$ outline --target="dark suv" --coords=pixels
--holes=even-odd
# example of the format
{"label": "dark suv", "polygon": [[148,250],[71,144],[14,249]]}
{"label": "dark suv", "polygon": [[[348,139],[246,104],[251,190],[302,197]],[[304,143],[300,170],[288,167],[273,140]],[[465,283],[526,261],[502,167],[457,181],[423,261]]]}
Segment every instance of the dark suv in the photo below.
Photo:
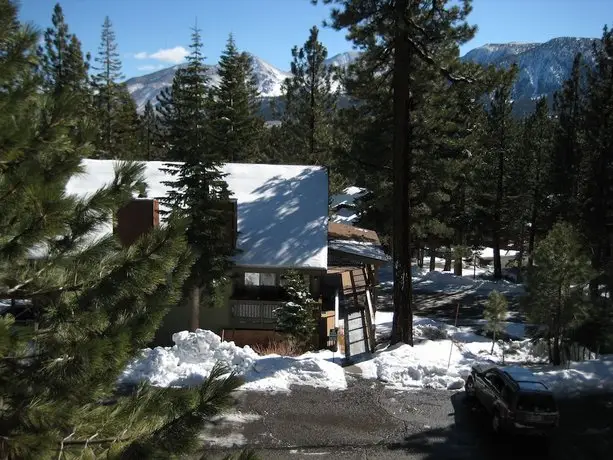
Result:
{"label": "dark suv", "polygon": [[494,432],[513,431],[547,435],[559,425],[559,415],[557,405],[551,391],[531,372],[527,369],[519,367],[499,367],[491,365],[474,365],[465,384],[465,390],[468,397],[478,400],[492,417],[492,428]]}

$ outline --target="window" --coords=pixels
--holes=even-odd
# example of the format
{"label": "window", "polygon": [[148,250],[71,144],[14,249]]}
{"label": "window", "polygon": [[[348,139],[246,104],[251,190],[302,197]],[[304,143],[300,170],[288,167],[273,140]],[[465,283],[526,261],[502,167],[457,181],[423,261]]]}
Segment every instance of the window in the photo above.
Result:
{"label": "window", "polygon": [[252,300],[284,300],[283,288],[279,286],[278,273],[269,273],[247,272],[235,279],[233,294],[233,299]]}
{"label": "window", "polygon": [[494,372],[490,372],[485,375],[486,379],[495,387],[498,392],[502,391],[503,387],[504,387],[504,383],[500,376],[498,375]]}
{"label": "window", "polygon": [[277,286],[277,277],[276,273],[254,273],[246,272],[244,278],[244,282],[245,286]]}

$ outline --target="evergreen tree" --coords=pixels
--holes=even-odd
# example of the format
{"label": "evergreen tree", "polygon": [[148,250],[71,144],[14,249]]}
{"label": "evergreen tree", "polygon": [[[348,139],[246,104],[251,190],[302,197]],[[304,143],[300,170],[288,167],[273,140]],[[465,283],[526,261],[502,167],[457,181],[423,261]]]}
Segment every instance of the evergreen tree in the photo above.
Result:
{"label": "evergreen tree", "polygon": [[329,165],[332,140],[331,135],[332,122],[338,99],[337,93],[332,90],[332,70],[325,63],[327,56],[327,51],[325,47],[319,40],[319,29],[315,26],[310,29],[310,37],[301,48],[295,47],[292,50],[291,76],[284,83],[282,87],[282,97],[284,108],[282,120],[287,138],[287,158],[289,162],[322,165]]}
{"label": "evergreen tree", "polygon": [[484,310],[484,317],[486,321],[486,330],[492,333],[492,345],[491,354],[493,353],[497,335],[504,331],[503,322],[506,318],[508,303],[504,295],[494,289],[489,295]]}
{"label": "evergreen tree", "polygon": [[[547,195],[551,165],[551,157],[553,125],[549,115],[549,111],[546,98],[541,98],[537,103],[535,110],[524,125],[523,155],[528,155],[527,172],[522,182],[516,181],[517,185],[521,184],[522,189],[527,193],[527,200],[520,204],[518,203],[520,214],[522,209],[529,209],[528,221],[530,225],[528,231],[528,269],[532,268],[536,236],[540,233],[547,233],[544,218],[548,212]],[[524,168],[515,168],[520,170]]]}
{"label": "evergreen tree", "polygon": [[546,339],[550,347],[550,359],[555,364],[561,364],[561,347],[569,332],[579,319],[585,304],[583,290],[593,275],[587,253],[580,241],[580,236],[572,226],[563,222],[555,224],[546,237],[537,245],[534,255],[534,266],[529,273],[527,287],[528,295],[525,301],[528,315],[531,321],[546,326]]}
{"label": "evergreen tree", "polygon": [[110,19],[106,17],[102,27],[101,42],[95,62],[98,64],[92,68],[98,72],[92,76],[92,82],[95,94],[94,101],[100,126],[100,133],[97,143],[97,156],[103,158],[135,158],[135,138],[137,127],[137,118],[136,109],[126,88],[120,81],[124,77],[121,71],[121,63],[117,48],[116,37]]}
{"label": "evergreen tree", "polygon": [[75,35],[70,33],[64,17],[62,8],[59,3],[54,6],[52,18],[52,27],[47,28],[44,34],[44,44],[40,51],[41,55],[41,68],[46,88],[58,92],[66,90],[80,93],[85,98],[89,88],[88,74],[89,66],[89,56],[84,58],[81,48],[81,43]]}
{"label": "evergreen tree", "polygon": [[594,303],[599,296],[599,285],[605,285],[608,292],[613,292],[613,197],[613,188],[611,179],[613,172],[613,32],[605,27],[602,39],[594,45],[595,68],[587,75],[585,114],[585,143],[582,159],[581,172],[579,176],[579,200],[581,227],[590,245],[593,267],[600,276],[592,282],[590,288]]}
{"label": "evergreen tree", "polygon": [[301,347],[309,348],[315,334],[317,325],[315,317],[317,312],[318,304],[312,297],[307,286],[303,275],[294,271],[289,271],[283,277],[283,284],[288,300],[280,307],[275,310],[278,329],[291,335]]}
{"label": "evergreen tree", "polygon": [[231,162],[256,162],[261,160],[262,156],[259,152],[264,123],[259,114],[259,93],[256,79],[253,70],[252,59],[250,55],[239,52],[231,34],[219,62],[219,73],[220,81],[219,86],[212,90],[211,118],[211,148],[217,151],[224,160]]}
{"label": "evergreen tree", "polygon": [[480,217],[482,224],[489,229],[494,255],[494,278],[498,279],[502,278],[502,271],[500,251],[508,221],[508,162],[517,152],[517,125],[512,116],[511,88],[516,74],[516,67],[509,72],[503,76],[500,84],[495,90],[488,108],[482,142],[483,150],[478,166],[482,182],[482,191],[479,198]]}
{"label": "evergreen tree", "polygon": [[165,228],[153,230],[125,249],[112,234],[99,237],[119,208],[132,199],[133,194],[143,190],[143,167],[132,163],[117,164],[114,182],[83,199],[65,193],[69,178],[80,171],[81,157],[89,155],[89,144],[69,136],[79,117],[68,94],[41,93],[36,48],[38,36],[30,26],[19,24],[15,3],[9,0],[0,1],[0,132],[0,299],[17,299],[34,320],[34,325],[17,321],[12,313],[0,315],[0,387],[2,391],[0,418],[0,457],[4,459],[78,458],[165,458],[193,452],[199,445],[197,434],[205,418],[214,415],[231,402],[230,394],[241,382],[226,370],[218,367],[201,387],[184,390],[146,387],[117,389],[117,380],[126,365],[151,339],[170,305],[174,304],[192,261],[184,237],[184,225],[171,216]]}
{"label": "evergreen tree", "polygon": [[199,327],[199,314],[202,294],[211,298],[216,283],[227,274],[231,266],[230,258],[233,253],[234,242],[228,230],[230,193],[221,168],[224,160],[222,153],[211,148],[210,118],[207,82],[203,60],[200,30],[195,27],[192,34],[191,52],[187,59],[187,65],[176,72],[171,91],[165,91],[160,98],[160,118],[168,145],[167,159],[181,162],[181,164],[167,164],[167,170],[176,178],[168,184],[172,186],[167,203],[176,212],[185,216],[188,221],[187,239],[196,259],[186,285],[186,294],[189,299],[191,311],[190,329],[194,330]]}
{"label": "evergreen tree", "polygon": [[553,193],[552,214],[553,219],[559,218],[563,220],[578,221],[579,212],[578,203],[578,190],[581,164],[584,121],[585,78],[582,74],[583,59],[579,53],[574,59],[570,78],[564,84],[561,90],[554,94],[554,114],[556,121],[554,131],[552,169],[550,179],[550,188]]}
{"label": "evergreen tree", "polygon": [[[378,89],[382,92],[387,90],[388,96],[385,100],[390,101],[387,118],[393,122],[384,126],[387,151],[392,153],[390,173],[385,182],[392,193],[388,197],[392,214],[393,239],[392,246],[394,265],[394,315],[392,341],[412,344],[412,319],[410,258],[411,250],[412,204],[408,198],[413,191],[412,178],[414,121],[417,114],[413,114],[416,98],[421,97],[414,81],[417,72],[424,68],[430,68],[435,72],[424,72],[425,76],[435,74],[453,82],[470,81],[456,73],[458,53],[457,47],[470,39],[476,30],[465,22],[471,8],[469,0],[459,5],[448,6],[446,1],[436,2],[397,0],[391,2],[380,0],[324,0],[324,3],[334,3],[341,6],[332,10],[332,26],[337,29],[348,28],[348,38],[365,51],[364,62],[372,65],[362,67],[358,75],[373,75],[380,76]],[[374,78],[366,76],[366,81],[372,82]]]}
{"label": "evergreen tree", "polygon": [[157,114],[150,100],[148,100],[146,104],[142,115],[140,118],[140,149],[145,160],[158,160],[164,157],[160,146],[161,136],[160,126]]}

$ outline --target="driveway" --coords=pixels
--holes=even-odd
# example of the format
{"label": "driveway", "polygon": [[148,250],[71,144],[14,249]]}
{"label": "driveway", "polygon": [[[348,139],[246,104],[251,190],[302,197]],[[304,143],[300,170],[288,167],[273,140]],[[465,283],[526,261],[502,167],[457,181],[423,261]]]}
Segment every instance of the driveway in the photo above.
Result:
{"label": "driveway", "polygon": [[463,393],[436,390],[400,391],[385,388],[378,382],[352,379],[349,388],[342,392],[332,392],[309,387],[297,387],[289,394],[240,393],[237,402],[238,413],[207,427],[203,436],[208,446],[206,451],[210,459],[220,459],[229,453],[239,451],[238,445],[255,449],[262,459],[311,459],[315,457],[334,459],[484,459],[542,458],[566,460],[609,459],[613,443],[613,395],[600,395],[560,401],[562,419],[561,428],[548,449],[539,439],[507,437],[498,439],[490,434],[488,417],[481,411],[467,403]]}

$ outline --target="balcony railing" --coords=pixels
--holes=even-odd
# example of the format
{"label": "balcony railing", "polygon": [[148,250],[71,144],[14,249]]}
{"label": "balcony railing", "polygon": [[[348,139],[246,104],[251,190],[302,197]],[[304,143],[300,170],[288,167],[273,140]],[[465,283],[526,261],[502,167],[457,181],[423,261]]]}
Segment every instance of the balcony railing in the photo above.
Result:
{"label": "balcony railing", "polygon": [[245,300],[230,299],[231,321],[232,327],[250,329],[275,329],[276,325],[276,315],[273,311],[282,305],[283,301],[246,300]]}

